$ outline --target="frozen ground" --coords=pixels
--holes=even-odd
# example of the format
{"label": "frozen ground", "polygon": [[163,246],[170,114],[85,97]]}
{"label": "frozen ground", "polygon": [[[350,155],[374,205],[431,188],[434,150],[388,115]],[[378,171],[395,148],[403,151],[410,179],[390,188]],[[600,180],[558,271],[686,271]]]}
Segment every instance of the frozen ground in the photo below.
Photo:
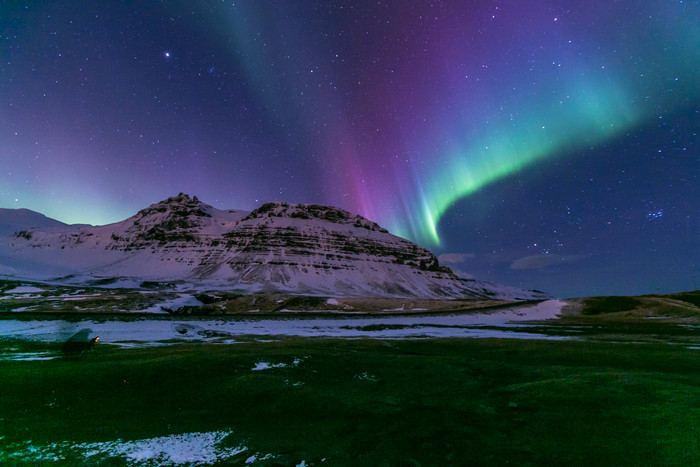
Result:
{"label": "frozen ground", "polygon": [[446,315],[420,316],[323,317],[315,318],[293,316],[273,318],[197,319],[157,319],[80,321],[48,320],[0,320],[0,338],[10,338],[34,341],[63,342],[80,330],[88,329],[91,337],[100,336],[100,344],[114,344],[127,347],[174,344],[180,342],[205,342],[230,343],[238,341],[247,336],[286,336],[394,339],[464,337],[561,338],[522,330],[529,325],[525,321],[552,319],[557,317],[565,303],[557,300],[550,300],[533,305],[478,312]]}
{"label": "frozen ground", "polygon": [[[20,286],[9,290],[5,291],[5,294],[22,294],[41,293],[46,291],[43,289],[32,286]],[[7,298],[5,297],[0,297],[1,298]]]}
{"label": "frozen ground", "polygon": [[142,313],[146,312],[155,313],[166,313],[165,309],[177,310],[178,309],[185,306],[200,306],[204,304],[189,294],[184,294],[180,293],[177,298],[163,302],[139,311]]}
{"label": "frozen ground", "polygon": [[248,449],[244,447],[223,447],[218,444],[231,433],[226,431],[200,433],[186,433],[154,438],[129,441],[118,440],[105,442],[76,444],[71,442],[54,443],[42,446],[32,445],[31,441],[10,447],[14,452],[7,458],[11,462],[25,463],[23,462],[40,463],[68,462],[79,458],[82,464],[97,462],[106,458],[121,459],[128,465],[154,466],[169,465],[208,465],[226,460]]}

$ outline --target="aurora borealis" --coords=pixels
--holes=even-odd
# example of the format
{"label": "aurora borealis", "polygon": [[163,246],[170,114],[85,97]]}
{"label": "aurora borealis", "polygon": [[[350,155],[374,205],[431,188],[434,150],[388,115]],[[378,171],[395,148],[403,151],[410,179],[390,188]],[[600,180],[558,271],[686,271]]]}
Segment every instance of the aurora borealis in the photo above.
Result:
{"label": "aurora borealis", "polygon": [[101,224],[124,219],[149,204],[185,191],[218,208],[252,209],[270,200],[332,204],[361,214],[439,254],[446,265],[476,278],[549,291],[560,296],[688,290],[700,287],[700,146],[700,3],[684,1],[614,0],[516,2],[475,0],[368,2],[275,1],[106,3],[86,2],[2,2],[0,17],[0,207],[33,209],[64,222]]}

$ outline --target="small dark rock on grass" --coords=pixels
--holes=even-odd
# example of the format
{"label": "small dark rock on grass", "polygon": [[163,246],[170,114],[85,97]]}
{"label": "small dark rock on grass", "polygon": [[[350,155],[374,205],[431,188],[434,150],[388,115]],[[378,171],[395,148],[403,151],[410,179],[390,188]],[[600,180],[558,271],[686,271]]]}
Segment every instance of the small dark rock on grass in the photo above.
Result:
{"label": "small dark rock on grass", "polygon": [[84,328],[79,331],[68,339],[61,349],[65,357],[86,357],[91,350],[96,354],[95,344],[100,340],[98,336],[91,338],[89,336],[92,331],[88,328]]}

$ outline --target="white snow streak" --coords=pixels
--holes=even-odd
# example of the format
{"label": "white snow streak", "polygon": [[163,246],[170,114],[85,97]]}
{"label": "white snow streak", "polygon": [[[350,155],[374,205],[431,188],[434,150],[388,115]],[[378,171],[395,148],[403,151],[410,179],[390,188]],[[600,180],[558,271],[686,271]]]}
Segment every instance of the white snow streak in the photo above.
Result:
{"label": "white snow streak", "polygon": [[20,286],[3,292],[6,294],[16,294],[37,293],[41,293],[46,291],[43,289],[31,286]]}
{"label": "white snow streak", "polygon": [[73,459],[77,455],[87,463],[102,460],[106,457],[124,459],[128,465],[143,465],[147,466],[166,465],[207,465],[223,461],[248,449],[242,446],[232,448],[219,446],[219,443],[229,435],[231,431],[218,431],[214,432],[199,432],[176,434],[160,437],[130,441],[117,440],[105,442],[75,444],[68,441],[41,446],[32,446],[29,441],[22,447],[15,445],[15,452],[7,456],[10,461],[31,462],[63,461]]}

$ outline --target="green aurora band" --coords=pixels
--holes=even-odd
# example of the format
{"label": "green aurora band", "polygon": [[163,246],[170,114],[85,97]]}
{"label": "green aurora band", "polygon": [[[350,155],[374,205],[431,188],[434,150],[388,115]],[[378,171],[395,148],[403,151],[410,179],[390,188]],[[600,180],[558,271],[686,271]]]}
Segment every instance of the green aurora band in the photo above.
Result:
{"label": "green aurora band", "polygon": [[501,178],[511,175],[538,160],[553,156],[563,151],[594,145],[612,138],[629,129],[640,121],[642,114],[640,109],[628,104],[623,90],[612,83],[595,83],[584,88],[580,88],[556,103],[546,117],[533,114],[519,117],[522,123],[507,122],[507,130],[450,149],[448,153],[447,162],[431,173],[428,179],[430,190],[421,193],[421,223],[410,230],[397,224],[393,225],[393,231],[402,236],[406,235],[426,244],[440,246],[437,224],[448,209],[458,200]]}
{"label": "green aurora band", "polygon": [[[606,69],[577,81],[569,80],[566,93],[551,91],[552,99],[546,103],[535,93],[510,107],[519,111],[514,118],[507,110],[485,120],[484,128],[500,130],[477,132],[475,137],[469,136],[456,138],[459,143],[443,150],[445,155],[439,163],[434,163],[423,177],[414,174],[422,188],[418,190],[418,197],[411,205],[418,206],[421,214],[407,223],[405,218],[391,217],[387,224],[392,232],[428,247],[440,247],[439,222],[454,203],[491,183],[514,174],[537,161],[555,157],[601,144],[677,110],[697,106],[700,96],[700,30],[695,28],[693,33],[686,35],[675,55],[656,50],[656,68],[633,77],[628,71],[615,74]],[[667,89],[666,83],[675,81],[676,93]],[[466,125],[463,134],[470,134]]]}

